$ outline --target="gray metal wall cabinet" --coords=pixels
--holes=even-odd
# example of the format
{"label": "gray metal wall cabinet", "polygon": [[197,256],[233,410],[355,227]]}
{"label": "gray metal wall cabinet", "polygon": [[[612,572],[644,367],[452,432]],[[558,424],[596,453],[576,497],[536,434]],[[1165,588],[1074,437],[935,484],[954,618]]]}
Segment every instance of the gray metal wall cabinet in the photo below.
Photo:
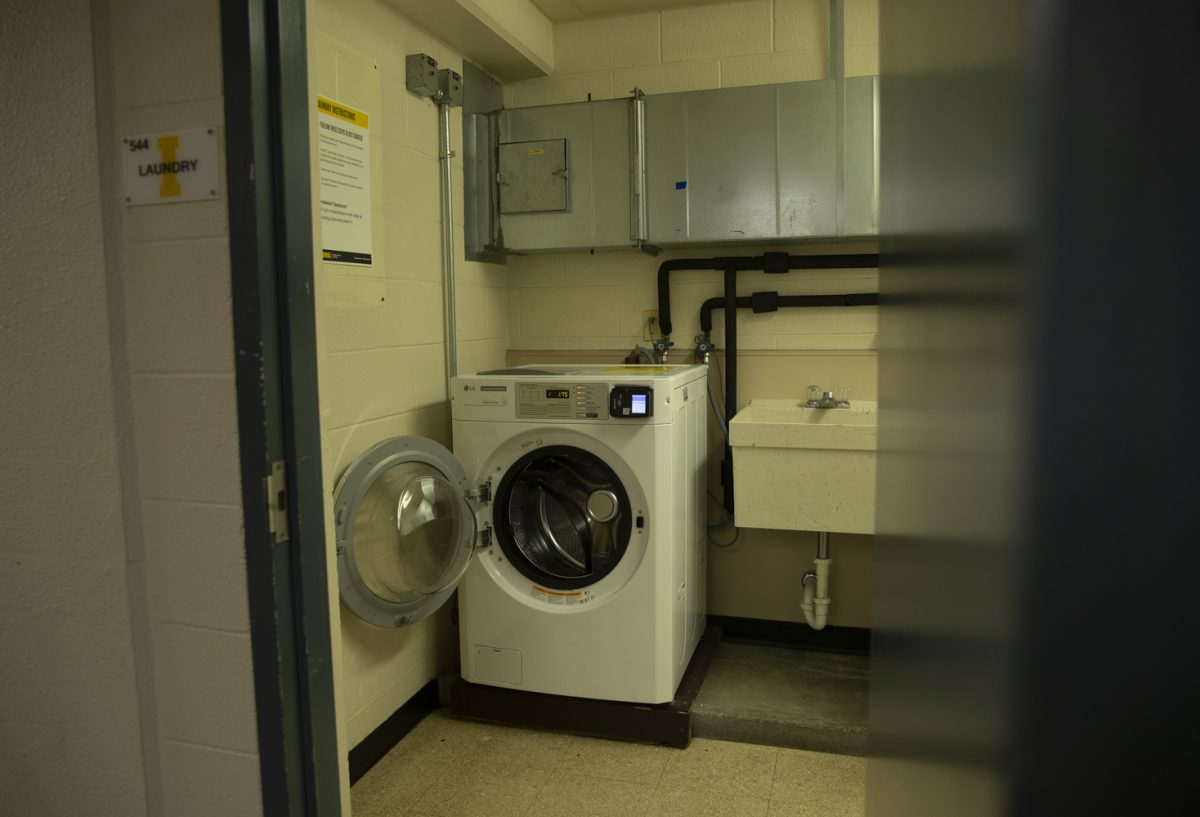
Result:
{"label": "gray metal wall cabinet", "polygon": [[[520,252],[629,246],[636,242],[631,218],[632,176],[635,163],[633,99],[620,99],[503,110],[499,114],[499,217],[505,249]],[[532,202],[528,177],[523,178],[522,202],[507,207],[506,194],[512,199],[516,194],[506,182],[516,182],[517,165],[511,162],[522,155],[521,148],[506,148],[506,144],[546,142],[554,140],[566,140],[566,207],[556,212],[511,212]],[[561,200],[561,178],[551,175],[544,180],[547,189],[541,201]]]}
{"label": "gray metal wall cabinet", "polygon": [[832,80],[647,96],[646,101],[646,151],[649,242],[663,245],[700,242],[724,242],[752,239],[799,238],[836,235],[836,199],[835,86]]}
{"label": "gray metal wall cabinet", "polygon": [[878,148],[879,144],[878,91],[879,78],[875,76],[850,77],[845,80],[844,113],[844,164],[841,195],[839,199],[838,236],[875,236],[878,232]]}

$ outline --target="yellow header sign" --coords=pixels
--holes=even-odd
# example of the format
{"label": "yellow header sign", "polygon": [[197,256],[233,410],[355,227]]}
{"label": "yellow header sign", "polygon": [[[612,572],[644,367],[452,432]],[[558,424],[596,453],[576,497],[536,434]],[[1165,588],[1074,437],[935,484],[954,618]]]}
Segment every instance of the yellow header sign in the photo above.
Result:
{"label": "yellow header sign", "polygon": [[364,112],[346,106],[318,95],[318,111],[333,116],[365,129],[368,125],[368,115]]}

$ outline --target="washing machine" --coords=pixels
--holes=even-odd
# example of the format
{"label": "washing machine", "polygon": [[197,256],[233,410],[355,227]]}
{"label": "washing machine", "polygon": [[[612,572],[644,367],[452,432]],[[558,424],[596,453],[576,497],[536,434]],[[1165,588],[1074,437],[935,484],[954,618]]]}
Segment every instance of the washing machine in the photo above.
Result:
{"label": "washing machine", "polygon": [[672,699],[704,627],[706,598],[705,530],[706,366],[558,365],[521,367],[458,377],[452,381],[453,454],[429,438],[399,437],[378,444],[352,464],[339,483],[334,509],[342,600],[359,616],[380,626],[405,626],[433,613],[458,587],[461,670],[466,681],[534,692],[619,701],[662,703]]}

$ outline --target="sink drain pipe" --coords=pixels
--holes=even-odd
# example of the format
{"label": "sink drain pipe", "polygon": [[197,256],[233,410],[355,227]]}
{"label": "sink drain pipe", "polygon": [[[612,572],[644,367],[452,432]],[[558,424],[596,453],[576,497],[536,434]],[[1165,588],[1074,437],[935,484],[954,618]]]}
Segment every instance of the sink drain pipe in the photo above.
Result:
{"label": "sink drain pipe", "polygon": [[806,621],[813,630],[821,630],[826,626],[830,601],[828,594],[828,581],[831,562],[829,555],[830,533],[822,530],[818,535],[817,556],[814,560],[814,569],[806,572],[802,580],[803,593],[801,608]]}

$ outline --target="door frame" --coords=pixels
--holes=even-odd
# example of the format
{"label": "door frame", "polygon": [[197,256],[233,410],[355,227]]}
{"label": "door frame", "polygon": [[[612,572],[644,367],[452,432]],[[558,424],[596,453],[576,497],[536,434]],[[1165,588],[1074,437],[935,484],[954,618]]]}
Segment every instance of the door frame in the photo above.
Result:
{"label": "door frame", "polygon": [[220,0],[229,229],[239,437],[253,672],[264,814],[340,816],[341,806],[325,527],[315,322],[305,0]]}

